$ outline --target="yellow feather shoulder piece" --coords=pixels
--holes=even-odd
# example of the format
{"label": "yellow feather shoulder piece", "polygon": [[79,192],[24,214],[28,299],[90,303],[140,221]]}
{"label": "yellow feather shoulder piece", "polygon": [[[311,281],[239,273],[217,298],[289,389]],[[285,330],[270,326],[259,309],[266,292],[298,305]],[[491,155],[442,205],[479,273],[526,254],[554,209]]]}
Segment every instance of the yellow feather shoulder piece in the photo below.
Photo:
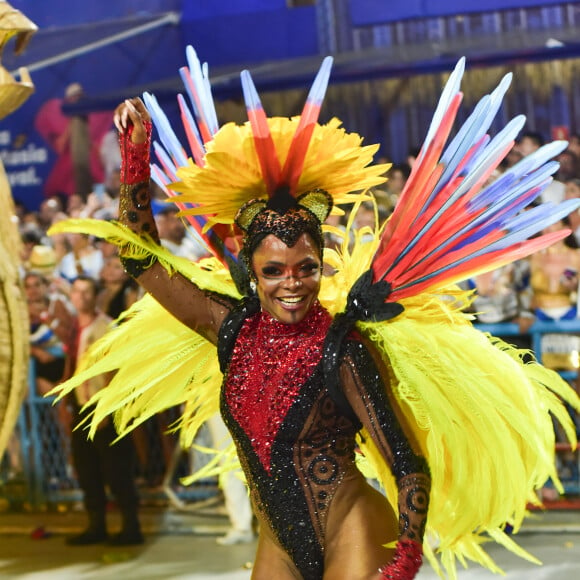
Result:
{"label": "yellow feather shoulder piece", "polygon": [[[580,411],[580,398],[558,374],[535,362],[523,363],[523,352],[476,329],[462,310],[471,300],[471,294],[452,286],[439,295],[423,293],[400,301],[405,309],[399,316],[381,323],[358,323],[358,330],[372,342],[386,363],[391,398],[400,409],[430,467],[432,480],[431,498],[426,537],[436,542],[436,550],[426,541],[423,549],[434,569],[452,579],[456,578],[456,564],[472,560],[497,573],[502,572],[481,546],[491,539],[524,558],[537,562],[504,533],[505,524],[511,524],[517,533],[525,516],[528,503],[539,504],[536,492],[550,477],[561,490],[555,466],[555,439],[552,416],[559,421],[572,445],[576,444],[575,429],[564,403]],[[345,241],[338,251],[327,251],[326,258],[336,271],[333,278],[326,281],[321,291],[321,301],[335,313],[344,309],[347,293],[359,276],[368,269],[376,249],[379,232],[369,228],[353,233],[349,225],[343,234]],[[360,467],[365,475],[379,478],[393,509],[397,510],[397,488],[392,474],[368,434],[363,432],[359,442],[362,453]]]}

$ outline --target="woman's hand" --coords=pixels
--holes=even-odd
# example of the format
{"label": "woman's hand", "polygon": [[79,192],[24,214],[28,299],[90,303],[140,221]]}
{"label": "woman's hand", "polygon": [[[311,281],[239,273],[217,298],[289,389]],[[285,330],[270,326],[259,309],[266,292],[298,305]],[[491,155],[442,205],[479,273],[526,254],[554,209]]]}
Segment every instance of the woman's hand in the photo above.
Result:
{"label": "woman's hand", "polygon": [[147,139],[147,131],[145,126],[145,122],[150,122],[150,116],[143,102],[140,98],[136,97],[131,99],[127,99],[115,109],[113,120],[116,127],[120,134],[124,134],[127,129],[132,126],[131,139],[132,143],[137,144],[144,143]]}
{"label": "woman's hand", "polygon": [[395,555],[390,563],[380,569],[381,577],[382,580],[410,580],[414,579],[422,564],[422,544],[411,540],[398,540]]}

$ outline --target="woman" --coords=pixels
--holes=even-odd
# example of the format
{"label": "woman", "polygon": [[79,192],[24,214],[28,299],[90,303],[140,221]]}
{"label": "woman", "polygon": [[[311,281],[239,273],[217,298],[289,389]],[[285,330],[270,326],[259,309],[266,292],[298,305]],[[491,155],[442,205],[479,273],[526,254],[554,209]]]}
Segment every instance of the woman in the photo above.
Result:
{"label": "woman", "polygon": [[138,298],[138,287],[132,279],[127,275],[122,266],[119,256],[114,254],[106,258],[100,274],[100,289],[97,298],[97,306],[100,311],[105,313],[113,319],[117,318],[135,302]]}
{"label": "woman", "polygon": [[[570,236],[574,247],[569,246],[568,237],[533,255],[530,260],[530,282],[533,293],[532,306],[535,310],[536,317],[540,320],[566,320],[578,318],[577,311],[578,273],[580,269],[580,254],[574,238]],[[564,226],[563,222],[547,228],[547,232],[556,231]]]}
{"label": "woman", "polygon": [[[141,285],[178,319],[215,344],[222,351],[222,365],[228,366],[220,407],[236,443],[261,527],[253,578],[412,578],[419,569],[429,494],[429,473],[425,460],[414,453],[384,393],[377,355],[358,337],[349,341],[340,368],[343,391],[354,414],[342,414],[325,387],[320,367],[324,340],[332,320],[318,302],[322,265],[322,235],[320,221],[305,208],[295,207],[284,213],[267,210],[253,220],[245,242],[250,269],[258,300],[239,304],[226,297],[204,292],[180,275],[170,276],[161,265],[125,260],[126,267]],[[120,220],[136,233],[157,237],[147,192],[149,173],[149,116],[141,100],[123,102],[116,112],[115,122],[121,134],[123,161]],[[368,429],[397,478],[400,510],[398,535],[396,518],[381,494],[368,485],[354,463],[355,435],[362,424]],[[398,538],[396,550],[384,547]]]}
{"label": "woman", "polygon": [[[194,106],[195,121],[180,97],[191,153],[189,159],[152,97],[124,102],[116,111],[123,160],[120,225],[93,221],[58,225],[52,232],[85,231],[119,244],[124,267],[149,293],[123,316],[120,324],[94,348],[76,377],[61,389],[64,394],[94,374],[116,371],[114,380],[99,396],[89,432],[94,433],[100,420],[113,411],[120,436],[162,408],[183,402],[182,442],[189,443],[200,425],[217,411],[218,398],[247,479],[261,529],[253,578],[413,578],[421,563],[421,550],[439,572],[443,566],[454,577],[456,560],[471,559],[495,571],[500,571],[480,547],[487,536],[522,555],[504,530],[508,523],[518,530],[536,490],[555,473],[552,416],[558,417],[575,439],[561,398],[580,409],[580,400],[557,375],[535,363],[524,364],[519,350],[475,330],[461,310],[470,297],[452,284],[524,257],[566,236],[566,231],[526,239],[580,205],[569,200],[557,208],[543,206],[519,213],[545,186],[556,167],[546,161],[562,149],[562,143],[547,146],[482,189],[521,129],[523,121],[517,118],[493,140],[486,137],[509,77],[474,112],[451,142],[446,143],[461,97],[459,85],[464,63],[460,60],[443,93],[423,148],[390,220],[365,243],[357,231],[351,249],[349,237],[355,213],[349,218],[342,246],[323,255],[331,276],[322,276],[322,225],[334,205],[368,201],[367,190],[383,182],[386,166],[372,164],[377,146],[362,146],[360,136],[344,132],[336,118],[323,125],[316,122],[331,65],[325,58],[300,118],[266,118],[248,72],[241,74],[250,123],[218,126],[206,77],[192,49],[188,49],[189,70],[183,70]],[[148,197],[150,110],[164,146],[155,148],[163,169],[154,165],[153,177],[174,200],[215,253],[214,258],[193,264],[160,248]],[[354,466],[355,433],[364,457],[361,474],[369,463],[385,488],[385,498],[372,490]],[[425,525],[437,542],[442,564],[427,541],[421,546]],[[237,256],[227,253],[237,246],[233,222],[243,233],[243,247]],[[207,233],[194,216],[205,216]]]}

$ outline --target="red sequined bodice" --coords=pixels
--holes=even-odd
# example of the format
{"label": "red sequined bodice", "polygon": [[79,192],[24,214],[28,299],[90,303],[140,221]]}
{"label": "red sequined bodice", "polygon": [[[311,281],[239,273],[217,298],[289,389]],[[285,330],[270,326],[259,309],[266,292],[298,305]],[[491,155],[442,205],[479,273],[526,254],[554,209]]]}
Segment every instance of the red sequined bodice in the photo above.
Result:
{"label": "red sequined bodice", "polygon": [[278,321],[265,312],[261,312],[245,321],[238,336],[232,355],[225,387],[225,398],[232,415],[247,435],[265,470],[269,473],[272,444],[286,415],[299,393],[302,386],[311,375],[321,359],[324,340],[332,320],[330,316],[317,302],[304,320],[297,324],[285,324]]}

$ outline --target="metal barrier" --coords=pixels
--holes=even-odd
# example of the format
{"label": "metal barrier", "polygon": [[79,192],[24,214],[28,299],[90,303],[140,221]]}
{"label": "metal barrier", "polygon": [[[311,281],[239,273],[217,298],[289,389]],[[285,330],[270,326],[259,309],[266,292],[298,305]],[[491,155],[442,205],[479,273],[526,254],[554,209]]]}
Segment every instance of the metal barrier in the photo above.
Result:
{"label": "metal barrier", "polygon": [[[43,396],[37,393],[34,361],[31,361],[29,370],[28,393],[23,403],[11,443],[11,447],[0,460],[0,508],[35,510],[53,505],[62,510],[68,509],[69,505],[82,501],[82,493],[78,486],[71,458],[68,427],[64,425],[54,398]],[[178,508],[186,503],[205,500],[219,493],[216,479],[208,479],[186,487],[181,486],[179,478],[188,475],[192,464],[199,467],[207,460],[197,454],[182,453],[181,462],[173,448],[178,445],[177,438],[164,435],[156,424],[145,424],[141,434],[146,440],[146,465],[141,465],[136,477],[140,483],[140,495],[143,502],[167,500]],[[169,448],[170,461],[163,460]]]}
{"label": "metal barrier", "polygon": [[[542,350],[541,343],[543,334],[567,334],[580,335],[580,319],[573,320],[551,321],[537,321],[528,329],[527,333],[531,338],[532,350],[538,361],[542,363]],[[558,462],[557,466],[566,494],[580,495],[580,452],[576,449],[573,460],[564,461],[564,455],[572,453],[569,443],[559,442],[556,447]],[[509,344],[509,337],[523,335],[517,323],[499,323],[497,324],[475,324],[474,326],[480,330],[505,339]],[[563,379],[570,382],[575,382],[578,377],[578,370],[559,370],[558,372]],[[577,434],[580,435],[580,419],[573,409],[568,409],[575,423]]]}

